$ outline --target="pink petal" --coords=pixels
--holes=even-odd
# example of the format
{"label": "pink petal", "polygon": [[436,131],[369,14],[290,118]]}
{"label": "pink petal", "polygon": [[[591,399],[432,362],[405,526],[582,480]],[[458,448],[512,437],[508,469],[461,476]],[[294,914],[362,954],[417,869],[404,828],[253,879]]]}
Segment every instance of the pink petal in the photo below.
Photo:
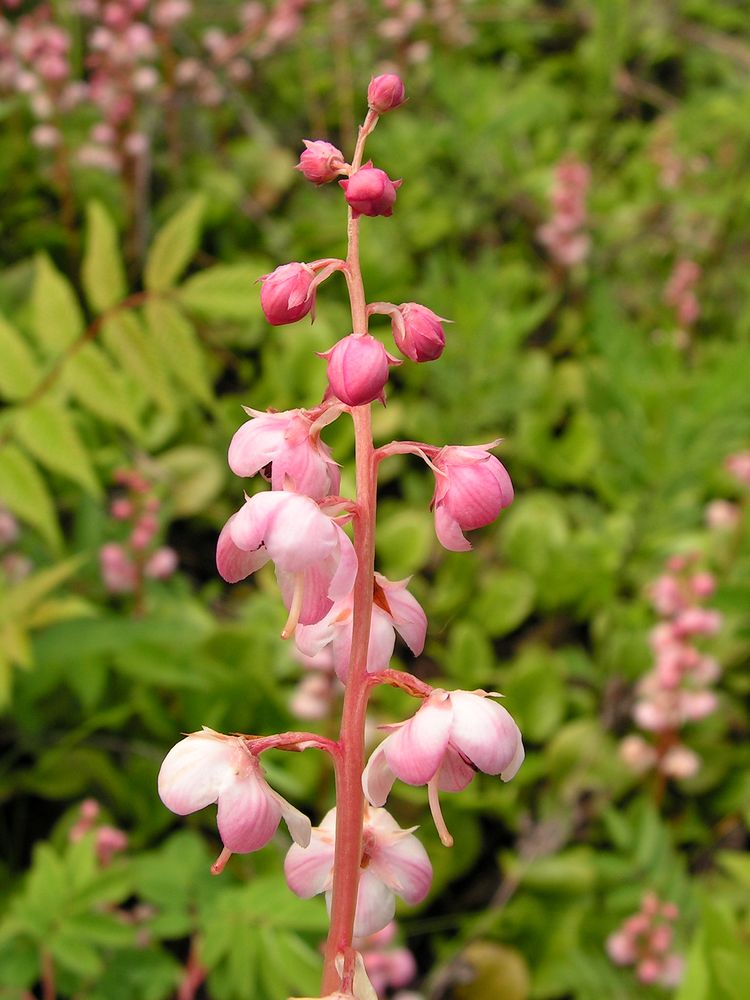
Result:
{"label": "pink petal", "polygon": [[368,673],[376,673],[388,668],[393,652],[395,644],[395,632],[390,616],[377,606],[373,606],[369,642],[367,668]]}
{"label": "pink petal", "polygon": [[525,750],[519,733],[518,745],[514,755],[510,762],[504,768],[500,775],[502,781],[507,782],[513,778],[520,768],[525,758]]}
{"label": "pink petal", "polygon": [[231,528],[233,520],[237,517],[236,513],[229,520],[222,530],[217,543],[216,563],[218,571],[224,580],[230,583],[239,582],[261,567],[268,561],[269,557],[266,551],[262,546],[254,551],[246,551],[237,547],[232,539]]}
{"label": "pink petal", "polygon": [[475,771],[453,748],[449,746],[443,759],[438,775],[438,786],[440,790],[450,792],[459,792],[468,786],[475,776]]}
{"label": "pink petal", "polygon": [[333,873],[334,846],[333,837],[318,829],[313,829],[310,843],[305,849],[294,843],[287,853],[284,865],[285,876],[290,889],[301,898],[306,899],[329,889],[332,885]]}
{"label": "pink petal", "polygon": [[427,617],[420,604],[404,586],[392,586],[384,588],[387,600],[396,629],[399,634],[414,655],[418,656],[423,650],[427,627]]}
{"label": "pink petal", "polygon": [[354,936],[369,936],[384,928],[393,919],[395,912],[395,897],[392,891],[369,869],[361,870],[358,892],[354,929]]}
{"label": "pink petal", "polygon": [[247,853],[263,847],[274,835],[281,817],[281,810],[264,780],[256,771],[250,771],[243,777],[236,779],[221,791],[218,801],[217,825],[224,845],[234,853]]}
{"label": "pink petal", "polygon": [[217,801],[220,790],[233,774],[233,763],[238,750],[230,739],[225,739],[208,731],[189,735],[170,750],[162,764],[158,779],[158,790],[161,799],[169,809],[179,815],[187,815]]}
{"label": "pink petal", "polygon": [[323,561],[337,549],[337,526],[321,511],[316,503],[308,497],[293,493],[273,491],[252,497],[250,503],[266,497],[282,497],[283,501],[272,505],[269,501],[260,506],[262,512],[267,509],[272,511],[266,523],[264,543],[277,568],[285,572],[298,572]]}
{"label": "pink petal", "polygon": [[463,534],[458,523],[449,511],[445,503],[437,503],[434,512],[436,534],[441,545],[451,551],[467,551],[473,548]]}
{"label": "pink petal", "polygon": [[376,749],[372,754],[362,774],[362,787],[367,800],[374,806],[378,807],[383,806],[390,792],[396,777],[387,762],[384,749],[386,744],[393,737],[389,735]]}
{"label": "pink petal", "polygon": [[358,563],[356,554],[352,542],[341,528],[336,524],[332,525],[336,530],[338,542],[338,560],[328,585],[327,596],[334,601],[342,599],[352,591],[357,571]]}
{"label": "pink petal", "polygon": [[450,700],[444,696],[432,694],[414,716],[388,738],[383,745],[385,755],[391,769],[401,780],[413,785],[425,784],[436,773],[448,745],[453,714]]}
{"label": "pink petal", "polygon": [[[228,454],[228,465],[235,474],[242,477],[252,476],[272,461],[283,438],[283,434],[288,418],[286,414],[264,414],[244,423],[235,433],[230,443]],[[283,420],[279,421],[279,416],[283,416]]]}
{"label": "pink petal", "polygon": [[303,848],[307,848],[311,839],[311,823],[308,817],[274,790],[269,788],[269,792],[281,810],[281,814],[295,843]]}
{"label": "pink petal", "polygon": [[520,731],[509,713],[501,706],[489,698],[463,691],[453,691],[450,696],[453,709],[453,722],[450,735],[450,743],[483,772],[490,774],[498,774],[511,766],[516,760],[521,739]]}
{"label": "pink petal", "polygon": [[371,856],[369,870],[380,879],[394,892],[412,906],[420,902],[426,897],[431,885],[433,872],[426,850],[416,837],[404,830],[378,838],[376,849]]}

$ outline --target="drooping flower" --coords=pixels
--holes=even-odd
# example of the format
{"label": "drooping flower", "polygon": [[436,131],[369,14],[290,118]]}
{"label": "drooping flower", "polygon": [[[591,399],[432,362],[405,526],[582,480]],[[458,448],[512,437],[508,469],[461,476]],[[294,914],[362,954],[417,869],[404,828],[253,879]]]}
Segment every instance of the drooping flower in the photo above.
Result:
{"label": "drooping flower", "polygon": [[217,567],[221,576],[230,584],[242,580],[272,559],[285,605],[290,613],[283,635],[290,636],[298,622],[311,625],[325,616],[335,601],[345,596],[353,587],[357,566],[357,558],[352,543],[334,519],[323,512],[316,502],[308,497],[287,491],[272,491],[251,496],[239,511],[231,517],[222,530],[217,545]]}
{"label": "drooping flower", "polygon": [[[397,631],[415,656],[419,655],[423,649],[427,626],[426,616],[421,606],[407,590],[408,580],[391,581],[379,573],[375,573],[374,595],[367,663],[367,672],[374,673],[387,669],[393,653]],[[335,603],[326,616],[316,624],[297,626],[295,640],[298,650],[308,656],[314,656],[330,645],[335,670],[341,680],[346,682],[351,651],[353,616],[353,596],[351,593]]]}
{"label": "drooping flower", "polygon": [[314,290],[315,272],[307,263],[292,262],[278,267],[272,272],[261,277],[261,306],[268,322],[272,325],[284,325],[294,323],[301,319],[313,309],[315,300]]}
{"label": "drooping flower", "polygon": [[179,815],[186,815],[214,803],[218,803],[217,824],[224,848],[213,870],[217,873],[222,870],[231,853],[246,853],[260,849],[271,839],[283,817],[295,842],[303,846],[309,845],[311,825],[309,819],[270,787],[265,780],[264,773],[257,757],[250,752],[244,739],[236,736],[228,736],[205,728],[186,737],[170,750],[161,766],[158,781],[159,794],[166,807]]}
{"label": "drooping flower", "polygon": [[391,216],[397,190],[402,184],[401,180],[392,181],[384,171],[372,166],[372,161],[369,161],[347,179],[338,181],[345,193],[346,201],[352,209],[354,219],[361,215],[372,217],[379,216]]}
{"label": "drooping flower", "polygon": [[390,733],[372,754],[362,777],[366,797],[375,807],[383,805],[396,778],[412,785],[427,784],[430,806],[436,826],[444,843],[453,843],[441,815],[437,791],[461,791],[471,782],[477,770],[509,780],[516,774],[525,756],[520,730],[509,713],[492,699],[496,695],[482,691],[469,692],[434,689],[414,716],[405,722],[383,727]]}
{"label": "drooping flower", "polygon": [[[365,806],[362,856],[354,931],[355,936],[364,937],[379,931],[394,918],[396,894],[413,906],[422,901],[429,890],[432,878],[432,868],[425,849],[413,834],[413,829],[403,830],[385,809]],[[333,880],[336,813],[335,807],[327,813],[319,827],[313,828],[310,844],[306,849],[292,844],[285,861],[285,874],[290,888],[304,900],[325,891],[327,904],[330,910]]]}
{"label": "drooping flower", "polygon": [[300,170],[306,179],[317,185],[322,185],[331,181],[341,172],[345,165],[345,160],[342,152],[330,143],[323,140],[303,140],[305,148],[295,169]]}
{"label": "drooping flower", "polygon": [[245,408],[252,419],[246,422],[236,431],[229,446],[228,459],[230,468],[237,476],[250,477],[259,472],[270,482],[273,490],[290,489],[318,500],[338,492],[340,484],[340,468],[334,460],[330,449],[320,438],[320,423],[315,414],[299,409],[280,412],[263,412]]}
{"label": "drooping flower", "polygon": [[392,318],[392,329],[395,342],[401,352],[415,362],[426,362],[438,359],[442,354],[445,344],[445,333],[441,323],[448,322],[426,307],[417,303],[410,302],[401,304]]}
{"label": "drooping flower", "polygon": [[435,489],[431,504],[434,511],[436,533],[442,545],[451,551],[467,551],[472,547],[462,532],[485,526],[497,518],[501,510],[510,505],[514,496],[512,483],[505,467],[487,450],[494,445],[482,446],[446,446],[431,460],[436,472]]}
{"label": "drooping flower", "polygon": [[337,399],[349,406],[363,405],[378,399],[384,403],[384,388],[387,381],[389,366],[402,364],[399,360],[391,356],[380,342],[368,334],[351,334],[337,342],[333,347],[319,355],[328,361],[327,374],[331,391]]}

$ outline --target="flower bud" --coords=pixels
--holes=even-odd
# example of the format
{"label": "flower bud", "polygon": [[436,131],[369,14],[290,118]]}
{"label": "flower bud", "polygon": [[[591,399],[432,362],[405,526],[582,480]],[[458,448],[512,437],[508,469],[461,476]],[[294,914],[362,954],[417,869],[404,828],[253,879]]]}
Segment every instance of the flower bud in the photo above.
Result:
{"label": "flower bud", "polygon": [[368,105],[371,109],[379,114],[383,114],[400,106],[405,101],[405,91],[403,81],[395,74],[384,74],[373,78],[368,86]]}
{"label": "flower bud", "polygon": [[416,362],[424,362],[436,360],[442,354],[445,344],[445,334],[441,323],[446,321],[424,306],[413,302],[401,304],[398,308],[404,323],[393,322],[393,331],[394,339],[400,351],[407,357]]}
{"label": "flower bud", "polygon": [[396,199],[396,190],[402,184],[401,180],[392,181],[385,172],[372,166],[373,162],[369,161],[348,179],[338,181],[344,190],[347,202],[352,209],[354,218],[362,214],[370,217],[381,216],[391,216],[392,207]]}
{"label": "flower bud", "polygon": [[320,355],[328,361],[327,373],[331,391],[342,402],[350,406],[364,405],[378,399],[384,402],[384,387],[388,379],[388,365],[397,365],[402,363],[389,355],[382,344],[369,334],[356,335],[352,334],[341,340],[328,351]]}
{"label": "flower bud", "polygon": [[303,140],[305,148],[295,169],[300,170],[306,179],[316,185],[321,185],[332,181],[341,171],[345,163],[343,153],[329,142],[321,140]]}
{"label": "flower bud", "polygon": [[434,511],[436,532],[440,543],[451,551],[466,551],[472,547],[462,532],[486,526],[497,518],[501,510],[510,505],[514,496],[511,480],[504,466],[483,446],[446,446],[434,457],[433,466],[436,471],[436,483],[431,506]]}
{"label": "flower bud", "polygon": [[310,312],[314,304],[314,295],[309,293],[315,276],[313,270],[306,264],[294,262],[277,267],[272,273],[261,277],[261,306],[268,322],[275,326],[290,324],[298,321]]}

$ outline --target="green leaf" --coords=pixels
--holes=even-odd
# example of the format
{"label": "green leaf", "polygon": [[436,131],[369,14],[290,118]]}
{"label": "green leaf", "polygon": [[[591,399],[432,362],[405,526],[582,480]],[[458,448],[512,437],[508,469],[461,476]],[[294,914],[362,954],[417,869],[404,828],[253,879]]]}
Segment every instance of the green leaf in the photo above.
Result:
{"label": "green leaf", "polygon": [[175,408],[175,399],[158,353],[139,318],[133,311],[117,313],[105,322],[102,332],[102,337],[107,349],[147,395],[167,412],[172,412]]}
{"label": "green leaf", "polygon": [[483,581],[480,593],[471,610],[472,617],[482,624],[487,634],[493,637],[499,637],[510,633],[523,622],[533,609],[536,590],[533,580],[525,571],[509,568],[494,573]]}
{"label": "green leaf", "polygon": [[199,244],[205,201],[203,194],[197,194],[190,198],[182,208],[157,232],[147,256],[144,275],[145,286],[149,291],[162,291],[172,288],[194,254]]}
{"label": "green leaf", "polygon": [[108,357],[95,344],[86,344],[68,359],[63,369],[61,381],[80,405],[102,419],[121,427],[135,438],[141,434],[134,410],[133,400],[121,373],[115,369]]}
{"label": "green leaf", "polygon": [[19,518],[40,532],[53,549],[59,550],[62,539],[54,508],[47,488],[35,465],[13,444],[3,446],[0,450],[0,500]]}
{"label": "green leaf", "polygon": [[7,400],[16,401],[29,395],[40,381],[39,367],[31,349],[19,331],[0,315],[0,367],[0,392]]}
{"label": "green leaf", "polygon": [[60,406],[44,399],[31,406],[20,408],[14,416],[14,426],[16,435],[34,457],[47,468],[72,480],[96,497],[101,496],[101,489],[87,452],[79,436],[70,413]]}
{"label": "green leaf", "polygon": [[34,612],[39,602],[57,587],[75,574],[82,564],[83,560],[79,555],[37,572],[14,585],[5,596],[0,613],[0,620],[10,620],[22,617],[30,612]]}
{"label": "green leaf", "polygon": [[161,357],[163,367],[182,385],[199,400],[208,406],[214,398],[207,374],[207,359],[201,347],[195,328],[179,309],[172,303],[164,299],[152,298],[145,305],[145,314],[151,336]]}
{"label": "green leaf", "polygon": [[170,500],[173,514],[177,517],[186,517],[200,512],[222,491],[225,475],[224,465],[213,449],[189,445],[181,445],[161,454],[158,458],[158,462],[166,472],[170,485]]}
{"label": "green leaf", "polygon": [[403,508],[390,510],[383,518],[377,537],[378,556],[382,559],[385,574],[392,578],[399,578],[414,572],[424,565],[434,544],[434,535],[433,520],[429,512]]}
{"label": "green leaf", "polygon": [[228,265],[216,265],[189,278],[177,291],[180,302],[186,309],[206,318],[214,320],[243,321],[257,318],[262,314],[259,287],[256,283],[259,277],[269,269],[266,261],[259,261]]}
{"label": "green leaf", "polygon": [[124,269],[120,252],[120,238],[114,223],[104,207],[99,202],[91,201],[87,206],[85,253],[83,258],[81,274],[84,291],[91,309],[97,312],[103,312],[115,305],[125,297],[127,290]]}
{"label": "green leaf", "polygon": [[52,353],[59,353],[72,344],[82,334],[84,326],[82,313],[75,292],[67,279],[54,266],[46,254],[39,254],[35,261],[35,275],[32,290],[31,303],[34,332],[39,342]]}

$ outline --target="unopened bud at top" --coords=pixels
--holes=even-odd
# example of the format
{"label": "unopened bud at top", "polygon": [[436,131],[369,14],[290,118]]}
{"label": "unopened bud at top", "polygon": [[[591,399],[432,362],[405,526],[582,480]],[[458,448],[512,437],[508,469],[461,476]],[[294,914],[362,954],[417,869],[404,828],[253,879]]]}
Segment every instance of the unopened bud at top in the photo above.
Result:
{"label": "unopened bud at top", "polygon": [[392,207],[396,199],[396,190],[402,184],[401,180],[392,181],[385,172],[372,166],[373,162],[369,161],[346,180],[340,180],[339,183],[344,190],[347,202],[352,209],[354,218],[363,215],[371,217],[392,215]]}
{"label": "unopened bud at top", "polygon": [[368,86],[368,104],[371,109],[379,114],[383,114],[400,106],[405,101],[405,91],[403,81],[395,74],[384,74],[373,78]]}
{"label": "unopened bud at top", "polygon": [[302,263],[294,262],[277,267],[272,273],[261,277],[261,305],[266,318],[271,325],[284,325],[297,322],[310,312],[314,304],[314,294],[311,290],[315,275],[311,267]]}
{"label": "unopened bud at top", "polygon": [[306,148],[301,155],[296,169],[300,170],[306,179],[317,185],[328,183],[333,180],[342,170],[345,164],[343,153],[329,142],[321,140],[303,140]]}

